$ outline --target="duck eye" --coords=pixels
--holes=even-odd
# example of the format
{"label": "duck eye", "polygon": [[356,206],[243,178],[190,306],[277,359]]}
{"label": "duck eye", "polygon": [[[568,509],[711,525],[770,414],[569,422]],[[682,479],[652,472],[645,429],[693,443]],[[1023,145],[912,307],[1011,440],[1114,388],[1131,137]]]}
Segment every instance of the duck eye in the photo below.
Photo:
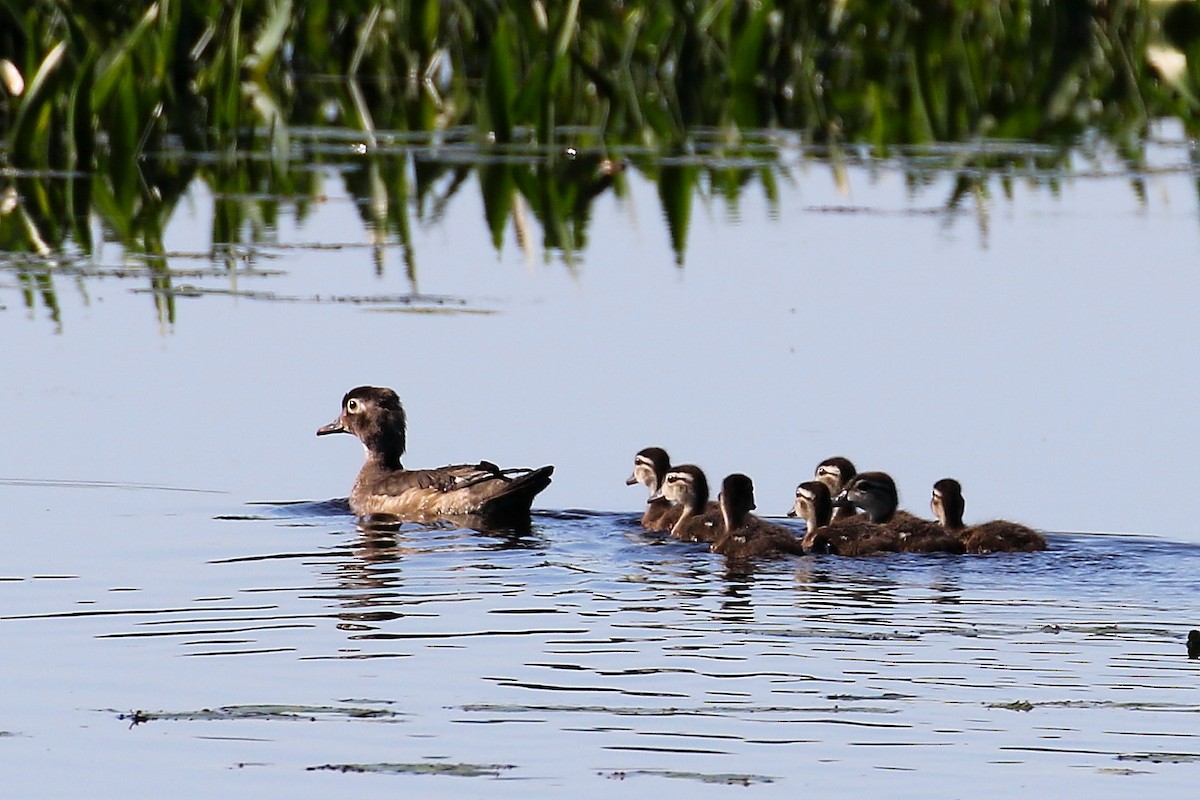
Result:
{"label": "duck eye", "polygon": [[346,402],[346,410],[350,413],[358,413],[360,409],[360,402],[356,399],[352,398]]}

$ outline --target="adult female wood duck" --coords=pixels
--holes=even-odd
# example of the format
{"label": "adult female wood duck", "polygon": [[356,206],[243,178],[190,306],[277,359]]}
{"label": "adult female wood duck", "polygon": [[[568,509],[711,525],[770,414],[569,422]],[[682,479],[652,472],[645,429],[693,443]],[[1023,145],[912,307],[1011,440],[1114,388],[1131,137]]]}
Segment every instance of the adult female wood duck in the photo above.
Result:
{"label": "adult female wood duck", "polygon": [[774,557],[791,554],[804,554],[802,544],[791,531],[764,521],[751,513],[756,508],[753,484],[749,476],[735,472],[724,479],[718,501],[722,516],[722,532],[710,547],[712,551],[736,560],[755,558]]}
{"label": "adult female wood duck", "polygon": [[409,470],[402,467],[401,458],[406,448],[406,416],[397,394],[391,388],[359,386],[343,396],[340,417],[317,430],[317,436],[335,433],[351,433],[361,441],[366,451],[366,459],[354,483],[349,499],[350,509],[360,517],[388,517],[406,520],[424,520],[463,515],[475,515],[492,524],[527,521],[532,500],[550,483],[554,467],[502,469],[488,461],[467,465],[452,465],[433,469]]}
{"label": "adult female wood duck", "polygon": [[834,502],[852,504],[865,512],[871,522],[885,526],[895,531],[898,537],[898,549],[903,552],[941,552],[964,553],[964,546],[960,539],[935,522],[919,518],[907,513],[897,511],[898,496],[894,480],[885,472],[865,472],[854,477]]}
{"label": "adult female wood duck", "polygon": [[709,489],[706,477],[702,470],[694,465],[672,466],[666,474],[660,491],[662,496],[682,509],[680,516],[671,529],[671,536],[686,541],[712,543],[721,534],[723,522],[721,512],[716,503],[709,501]]}
{"label": "adult female wood duck", "polygon": [[1045,550],[1047,546],[1044,536],[1027,526],[1006,520],[995,520],[972,526],[965,526],[962,519],[965,507],[961,484],[956,479],[944,478],[934,484],[931,500],[931,511],[945,528],[959,537],[967,553],[1018,552],[1029,552]]}
{"label": "adult female wood duck", "polygon": [[663,532],[670,531],[683,513],[683,507],[674,505],[671,501],[661,495],[660,491],[670,467],[669,457],[664,449],[657,447],[647,447],[635,455],[633,472],[626,482],[627,485],[642,484],[650,490],[650,498],[641,520],[642,527],[648,531]]}
{"label": "adult female wood duck", "polygon": [[863,516],[855,516],[831,524],[833,505],[828,485],[821,481],[802,482],[797,489],[795,505],[791,514],[805,519],[807,530],[802,542],[805,552],[851,556],[870,555],[883,552],[896,552],[899,548],[899,536],[894,530],[871,522]]}

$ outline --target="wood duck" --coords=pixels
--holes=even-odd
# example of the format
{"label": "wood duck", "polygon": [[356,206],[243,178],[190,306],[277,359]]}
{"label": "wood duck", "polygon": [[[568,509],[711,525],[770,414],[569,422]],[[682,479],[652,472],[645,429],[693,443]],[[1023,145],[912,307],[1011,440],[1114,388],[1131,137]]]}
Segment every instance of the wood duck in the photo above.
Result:
{"label": "wood duck", "polygon": [[933,521],[921,519],[905,512],[897,511],[898,496],[894,480],[885,472],[868,472],[857,474],[833,503],[850,503],[863,510],[871,521],[889,528],[897,533],[900,552],[937,552],[963,553],[964,546],[960,538]]}
{"label": "wood duck", "polygon": [[734,473],[724,479],[718,501],[722,516],[722,531],[711,547],[712,552],[725,555],[731,559],[743,559],[781,556],[789,554],[804,554],[802,544],[791,531],[764,521],[750,513],[756,508],[753,484],[750,478],[744,474]]}
{"label": "wood duck", "polygon": [[361,441],[366,451],[366,459],[354,483],[349,499],[350,509],[361,518],[395,518],[405,520],[424,520],[465,515],[477,516],[492,524],[527,521],[532,501],[550,482],[554,467],[502,469],[487,461],[466,465],[452,465],[433,469],[409,470],[402,467],[401,458],[406,448],[406,416],[397,394],[390,388],[359,386],[343,396],[340,417],[317,430],[317,436],[335,433],[351,433]]}
{"label": "wood duck", "polygon": [[656,447],[647,447],[635,455],[633,472],[626,482],[627,485],[642,484],[650,490],[650,498],[641,520],[642,527],[648,531],[663,532],[671,530],[683,512],[683,507],[674,505],[671,501],[661,495],[660,491],[670,467],[669,457],[664,449]]}
{"label": "wood duck", "polygon": [[851,556],[868,555],[884,552],[896,552],[899,548],[899,536],[895,531],[885,526],[873,523],[861,515],[831,523],[833,508],[832,500],[827,483],[819,481],[803,482],[797,489],[796,499],[793,514],[805,520],[807,531],[802,543],[805,552]]}
{"label": "wood duck", "polygon": [[671,536],[686,541],[712,543],[722,532],[723,519],[718,504],[709,501],[709,487],[703,471],[695,465],[672,466],[666,474],[660,491],[662,496],[682,509],[680,516],[671,529]]}
{"label": "wood duck", "polygon": [[972,526],[965,526],[962,519],[965,507],[961,484],[952,477],[938,480],[934,485],[930,503],[932,512],[945,529],[958,535],[967,553],[1020,552],[1029,552],[1045,550],[1047,546],[1044,536],[1027,526],[1005,520],[995,520]]}
{"label": "wood duck", "polygon": [[[823,483],[828,487],[831,498],[836,497],[842,492],[849,481],[856,476],[857,471],[853,463],[847,458],[838,456],[828,458],[818,464],[814,472],[815,479]],[[831,521],[837,522],[857,515],[857,511],[852,505],[834,507]]]}

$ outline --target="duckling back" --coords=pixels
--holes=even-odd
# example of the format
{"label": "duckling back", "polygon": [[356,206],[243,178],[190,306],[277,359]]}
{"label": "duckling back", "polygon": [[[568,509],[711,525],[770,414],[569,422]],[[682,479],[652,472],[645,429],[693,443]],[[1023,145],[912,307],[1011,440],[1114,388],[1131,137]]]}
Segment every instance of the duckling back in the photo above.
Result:
{"label": "duckling back", "polygon": [[966,528],[959,534],[966,552],[981,554],[1004,552],[1034,552],[1048,549],[1044,536],[1032,528],[1006,520],[994,520]]}
{"label": "duckling back", "polygon": [[897,511],[886,525],[898,535],[898,549],[902,552],[925,553],[943,552],[961,554],[966,550],[959,536],[935,522],[921,518],[904,511]]}
{"label": "duckling back", "polygon": [[752,481],[749,477],[740,473],[734,473],[724,479],[719,501],[722,516],[723,530],[711,547],[712,552],[725,555],[731,559],[751,559],[803,553],[802,543],[789,530],[762,520],[751,513],[755,506]]}
{"label": "duckling back", "polygon": [[859,517],[853,517],[818,528],[807,533],[803,541],[803,546],[806,552],[850,556],[860,556],[900,551],[900,540],[898,534],[885,526],[876,524]]}
{"label": "duckling back", "polygon": [[931,500],[931,508],[943,527],[958,537],[966,553],[984,554],[999,552],[1033,552],[1047,549],[1047,544],[1044,536],[1028,526],[1006,520],[996,520],[969,527],[963,525],[962,518],[965,508],[961,484],[953,478],[944,478],[934,484]]}

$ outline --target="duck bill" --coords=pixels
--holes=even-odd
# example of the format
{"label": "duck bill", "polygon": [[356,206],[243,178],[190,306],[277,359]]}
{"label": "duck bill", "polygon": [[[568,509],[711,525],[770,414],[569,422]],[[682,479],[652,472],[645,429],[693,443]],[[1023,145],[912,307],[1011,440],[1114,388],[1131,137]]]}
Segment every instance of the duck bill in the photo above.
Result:
{"label": "duck bill", "polygon": [[846,492],[843,492],[831,500],[833,508],[849,508],[853,509],[856,508],[855,504],[848,499]]}
{"label": "duck bill", "polygon": [[342,423],[340,416],[338,419],[328,424],[321,427],[316,431],[316,435],[320,436],[329,434],[340,433],[347,433],[349,432]]}
{"label": "duck bill", "polygon": [[638,481],[636,475],[632,475],[627,479],[626,484],[627,486],[636,484]]}

